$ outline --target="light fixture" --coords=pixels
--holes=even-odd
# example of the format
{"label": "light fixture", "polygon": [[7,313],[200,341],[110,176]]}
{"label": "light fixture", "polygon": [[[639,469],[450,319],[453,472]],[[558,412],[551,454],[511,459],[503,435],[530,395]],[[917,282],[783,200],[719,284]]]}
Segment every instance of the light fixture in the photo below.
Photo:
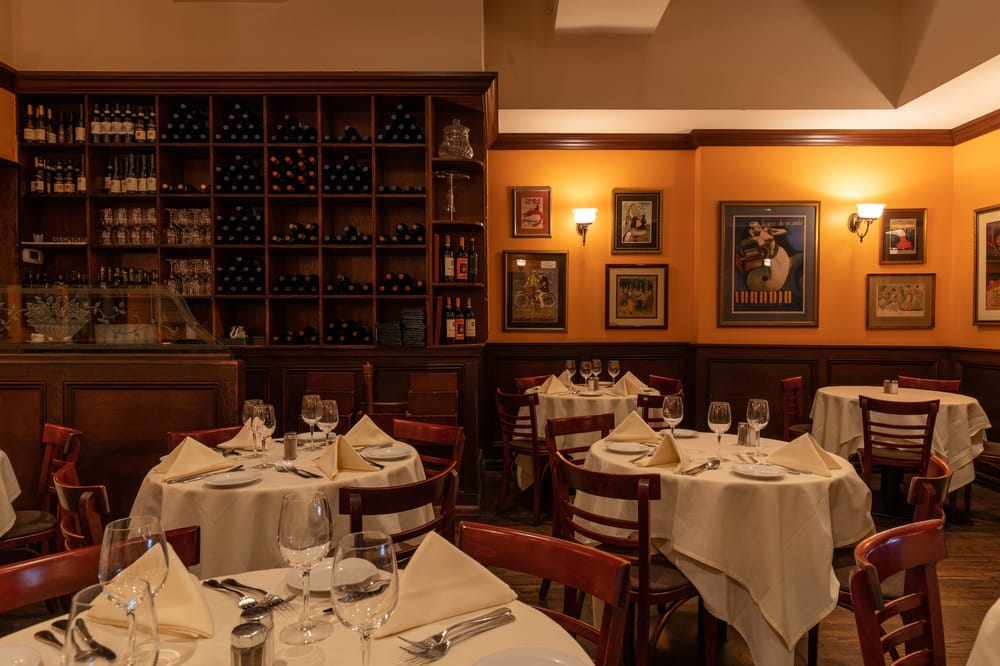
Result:
{"label": "light fixture", "polygon": [[[850,215],[848,221],[848,227],[851,232],[856,233],[859,237],[859,242],[863,242],[863,239],[867,233],[871,224],[880,218],[884,209],[887,204],[867,203],[857,203],[857,212]],[[861,224],[865,224],[862,231]]]}
{"label": "light fixture", "polygon": [[583,240],[584,247],[586,243],[586,235],[590,225],[594,223],[596,216],[597,208],[576,208],[572,210],[577,229],[578,234],[582,236]]}

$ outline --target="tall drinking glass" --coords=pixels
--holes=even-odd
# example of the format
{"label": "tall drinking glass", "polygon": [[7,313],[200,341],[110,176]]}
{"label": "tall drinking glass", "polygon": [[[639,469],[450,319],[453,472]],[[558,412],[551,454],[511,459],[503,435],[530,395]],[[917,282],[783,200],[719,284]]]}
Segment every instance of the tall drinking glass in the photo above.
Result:
{"label": "tall drinking glass", "polygon": [[573,379],[577,371],[577,367],[575,359],[569,359],[565,361],[565,368],[568,373],[571,387],[576,392]]}
{"label": "tall drinking glass", "polygon": [[331,579],[331,599],[334,610],[342,623],[361,635],[362,645],[362,666],[369,666],[371,662],[371,647],[373,633],[387,621],[397,604],[399,591],[398,576],[394,549],[390,537],[383,533],[374,531],[347,534],[339,540],[335,556]]}
{"label": "tall drinking glass", "polygon": [[[257,436],[255,440],[255,449],[251,457],[263,457],[264,442],[266,438],[272,435],[276,428],[276,420],[274,406],[270,404],[261,404],[256,407],[254,419],[254,431]],[[256,445],[257,438],[260,442],[260,452],[257,452]]]}
{"label": "tall drinking glass", "polygon": [[750,427],[755,432],[755,457],[768,455],[760,451],[760,431],[769,423],[769,405],[766,399],[753,398],[748,401],[747,410],[747,420]]}
{"label": "tall drinking glass", "polygon": [[592,373],[592,362],[589,360],[581,361],[580,368],[580,373],[583,380],[584,386],[584,390],[589,391],[589,378]]}
{"label": "tall drinking glass", "polygon": [[591,360],[592,375],[599,379],[602,371],[602,363],[601,359],[595,358]]}
{"label": "tall drinking glass", "polygon": [[663,406],[663,417],[668,426],[670,427],[671,435],[675,436],[675,427],[683,420],[684,412],[683,397],[679,395],[669,395],[664,397]]}
{"label": "tall drinking glass", "polygon": [[302,399],[300,415],[302,419],[309,427],[310,435],[308,444],[303,448],[306,450],[314,450],[318,448],[315,444],[313,437],[315,430],[316,424],[320,414],[320,407],[321,397],[317,394],[305,394]]}
{"label": "tall drinking glass", "polygon": [[338,406],[336,400],[321,400],[320,415],[317,420],[317,426],[324,434],[324,444],[328,444],[330,433],[334,431],[339,422],[339,415]]}
{"label": "tall drinking glass", "polygon": [[257,407],[263,404],[263,399],[247,399],[243,401],[242,416],[242,424],[250,431],[252,443],[252,450],[256,452],[256,430],[254,427],[254,421],[255,411]]}
{"label": "tall drinking glass", "polygon": [[[74,594],[71,601],[67,624],[67,630],[63,643],[63,664],[74,665],[78,664],[132,666],[155,666],[160,655],[158,626],[153,596],[144,580],[136,585],[135,602],[128,607],[124,607],[113,601],[109,604],[104,585],[96,584],[86,587]],[[86,637],[91,637],[103,646],[104,650],[92,649]],[[130,632],[123,632],[111,624],[128,623]]]}
{"label": "tall drinking glass", "polygon": [[309,574],[312,568],[326,557],[332,545],[332,514],[326,494],[321,491],[306,495],[292,493],[284,495],[279,515],[277,540],[280,554],[286,563],[300,572],[303,606],[301,618],[281,631],[280,638],[283,642],[297,645],[315,643],[328,637],[333,632],[333,625],[328,621],[311,617],[309,612],[310,592]]}
{"label": "tall drinking glass", "polygon": [[707,419],[710,430],[717,434],[717,458],[722,461],[721,448],[721,435],[729,430],[732,421],[730,404],[727,402],[716,402],[712,401],[709,406]]}
{"label": "tall drinking glass", "polygon": [[619,360],[609,360],[607,368],[609,376],[610,374],[612,385],[616,381],[616,377],[620,374],[621,370]]}

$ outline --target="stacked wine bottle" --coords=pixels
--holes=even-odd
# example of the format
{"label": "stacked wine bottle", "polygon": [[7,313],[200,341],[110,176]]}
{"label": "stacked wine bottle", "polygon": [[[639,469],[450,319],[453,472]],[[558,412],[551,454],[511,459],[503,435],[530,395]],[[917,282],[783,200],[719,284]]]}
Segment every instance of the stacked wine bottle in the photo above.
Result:
{"label": "stacked wine bottle", "polygon": [[372,334],[369,326],[365,324],[352,319],[336,319],[327,323],[324,341],[328,344],[353,345],[364,345],[372,343]]}
{"label": "stacked wine bottle", "polygon": [[370,166],[362,162],[355,156],[345,152],[339,158],[327,161],[323,164],[324,180],[323,189],[324,193],[343,194],[367,194],[371,192],[372,183]]}
{"label": "stacked wine bottle", "polygon": [[282,274],[277,276],[275,284],[272,290],[273,294],[296,295],[307,295],[319,293],[319,276],[316,274]]}
{"label": "stacked wine bottle", "polygon": [[311,244],[315,245],[318,241],[318,226],[315,222],[303,223],[294,222],[287,224],[282,233],[276,233],[271,235],[271,243],[279,245],[298,244]]}
{"label": "stacked wine bottle", "polygon": [[379,244],[419,245],[425,243],[425,229],[423,225],[419,223],[413,223],[409,225],[398,223],[395,226],[392,234],[380,234],[377,239]]}
{"label": "stacked wine bottle", "polygon": [[270,141],[274,143],[316,143],[318,134],[316,128],[304,122],[295,114],[289,113],[284,113],[279,119],[270,135]]}
{"label": "stacked wine bottle", "polygon": [[423,131],[417,120],[417,113],[406,110],[403,104],[397,104],[394,109],[388,116],[382,130],[376,134],[376,141],[380,143],[422,143],[424,139]]}
{"label": "stacked wine bottle", "polygon": [[324,286],[324,293],[331,295],[363,295],[370,294],[372,289],[371,283],[357,282],[342,274],[338,274],[333,280]]}
{"label": "stacked wine bottle", "polygon": [[354,225],[346,225],[343,229],[343,233],[332,235],[324,235],[323,240],[323,244],[370,244],[372,239],[370,234],[360,232]]}
{"label": "stacked wine bottle", "polygon": [[396,273],[385,273],[380,280],[377,287],[377,293],[380,295],[417,295],[426,293],[426,286],[423,279],[413,278],[407,273],[403,272]]}
{"label": "stacked wine bottle", "polygon": [[217,244],[264,244],[264,228],[263,215],[259,209],[238,204],[233,209],[233,213],[226,215],[220,214],[216,215],[216,234],[215,239]]}
{"label": "stacked wine bottle", "polygon": [[161,141],[179,143],[207,143],[211,137],[207,109],[197,108],[186,102],[181,102],[175,111],[171,112],[167,118],[161,133]]}
{"label": "stacked wine bottle", "polygon": [[220,156],[219,162],[215,167],[215,191],[219,193],[248,194],[263,193],[264,187],[263,171],[257,158],[241,153],[235,153],[230,156]]}
{"label": "stacked wine bottle", "polygon": [[289,153],[273,151],[268,159],[269,165],[269,189],[274,194],[312,194],[317,192],[317,157],[313,154],[309,154],[304,150],[299,148]]}
{"label": "stacked wine bottle", "polygon": [[215,140],[219,142],[260,143],[263,139],[263,135],[260,110],[252,109],[242,102],[235,102],[228,110],[223,112],[221,121],[215,134]]}
{"label": "stacked wine bottle", "polygon": [[226,295],[251,295],[264,293],[264,258],[257,256],[244,256],[236,255],[229,263],[216,265],[216,293]]}

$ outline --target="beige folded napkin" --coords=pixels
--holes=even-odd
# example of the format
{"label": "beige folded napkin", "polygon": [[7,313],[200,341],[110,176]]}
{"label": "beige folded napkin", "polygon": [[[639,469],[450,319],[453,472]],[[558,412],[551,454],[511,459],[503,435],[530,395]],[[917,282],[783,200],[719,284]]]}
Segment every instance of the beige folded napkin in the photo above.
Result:
{"label": "beige folded napkin", "polygon": [[393,443],[393,438],[382,430],[365,414],[345,435],[352,446],[356,447],[389,445]]}
{"label": "beige folded napkin", "polygon": [[676,473],[682,473],[690,467],[690,462],[688,456],[676,442],[672,435],[668,431],[662,441],[654,452],[652,456],[646,457],[636,461],[636,465],[642,467],[665,465],[676,463],[677,465]]}
{"label": "beige folded napkin", "polygon": [[539,388],[538,393],[550,395],[562,395],[568,393],[569,391],[568,387],[557,377],[551,374]]}
{"label": "beige folded napkin", "polygon": [[558,378],[566,387],[571,388],[573,384],[572,377],[568,370],[564,370],[558,376]]}
{"label": "beige folded napkin", "polygon": [[165,474],[164,480],[178,479],[228,468],[233,465],[223,455],[207,447],[191,437],[187,437],[169,453],[152,471]]}
{"label": "beige folded napkin", "polygon": [[618,395],[635,395],[647,389],[647,385],[634,376],[629,370],[608,390]]}
{"label": "beige folded napkin", "polygon": [[839,469],[839,463],[833,455],[823,449],[816,439],[809,433],[805,433],[770,455],[767,462],[799,471],[812,473],[827,477],[831,476],[831,470]]}
{"label": "beige folded napkin", "polygon": [[471,612],[505,604],[517,599],[514,590],[483,566],[435,532],[431,532],[422,541],[405,569],[400,571],[400,592],[396,609],[387,622],[377,632],[379,637],[391,635],[419,626]]}
{"label": "beige folded napkin", "polygon": [[629,413],[623,421],[608,435],[607,440],[618,441],[639,442],[653,444],[660,444],[660,437],[643,419],[637,410]]}
{"label": "beige folded napkin", "polygon": [[219,444],[217,448],[232,450],[238,449],[241,450],[253,450],[254,442],[254,436],[248,424],[245,424],[241,429],[234,437],[227,441]]}
{"label": "beige folded napkin", "polygon": [[[203,593],[203,588],[197,577],[189,573],[171,546],[167,542],[168,560],[168,573],[165,581],[153,600],[160,633],[192,638],[211,638],[214,634],[214,620]],[[93,620],[117,626],[126,626],[125,613],[103,595],[94,601],[90,613]],[[148,551],[120,575],[124,575],[133,567],[141,569],[145,564],[145,559],[155,557]]]}
{"label": "beige folded napkin", "polygon": [[365,460],[343,435],[338,435],[335,442],[326,448],[317,461],[317,466],[328,478],[333,479],[341,471],[347,470],[356,471],[375,471],[377,468]]}

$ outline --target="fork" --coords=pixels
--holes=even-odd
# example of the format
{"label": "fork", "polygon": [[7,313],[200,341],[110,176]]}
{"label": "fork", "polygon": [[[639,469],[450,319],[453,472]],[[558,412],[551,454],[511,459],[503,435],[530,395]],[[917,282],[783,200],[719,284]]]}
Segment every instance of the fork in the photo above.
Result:
{"label": "fork", "polygon": [[510,615],[512,611],[508,606],[500,609],[491,611],[482,615],[456,623],[420,641],[414,641],[401,636],[399,638],[413,647],[419,649],[428,649],[444,641],[451,632],[468,627],[490,622],[506,615]]}
{"label": "fork", "polygon": [[444,657],[454,644],[490,630],[500,627],[515,621],[515,616],[511,614],[501,616],[490,622],[470,628],[449,638],[445,638],[442,642],[427,648],[413,648],[406,646],[400,647],[413,656],[405,663],[416,664],[435,661]]}
{"label": "fork", "polygon": [[222,583],[231,587],[240,588],[258,594],[262,598],[258,598],[258,602],[263,605],[271,606],[286,602],[285,599],[279,596],[262,589],[243,584],[233,578],[224,578]]}

